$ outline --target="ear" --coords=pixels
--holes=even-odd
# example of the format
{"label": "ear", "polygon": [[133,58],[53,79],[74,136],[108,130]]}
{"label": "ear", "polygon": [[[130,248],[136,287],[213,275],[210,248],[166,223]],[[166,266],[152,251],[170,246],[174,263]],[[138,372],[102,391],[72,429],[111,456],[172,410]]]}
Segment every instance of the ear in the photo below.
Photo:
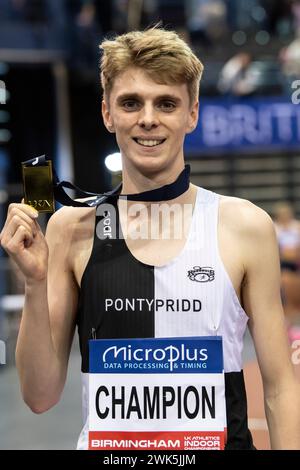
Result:
{"label": "ear", "polygon": [[103,121],[105,126],[109,132],[114,133],[115,131],[111,114],[110,113],[109,107],[105,99],[103,99],[102,102],[102,113]]}
{"label": "ear", "polygon": [[198,121],[199,106],[199,102],[197,101],[191,106],[189,116],[188,118],[187,133],[191,133],[196,128]]}

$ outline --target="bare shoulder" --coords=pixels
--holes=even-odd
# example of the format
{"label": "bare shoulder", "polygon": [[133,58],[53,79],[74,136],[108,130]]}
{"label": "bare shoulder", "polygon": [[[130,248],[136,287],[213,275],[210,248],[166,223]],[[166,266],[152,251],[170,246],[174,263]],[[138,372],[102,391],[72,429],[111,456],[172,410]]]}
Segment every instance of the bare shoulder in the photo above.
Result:
{"label": "bare shoulder", "polygon": [[49,246],[50,260],[52,260],[52,264],[61,264],[71,272],[79,287],[81,277],[91,252],[94,238],[95,218],[96,208],[90,207],[69,207],[64,206],[52,215],[48,223],[46,237]]}
{"label": "bare shoulder", "polygon": [[235,197],[224,196],[222,195],[220,199],[220,221],[221,225],[235,231],[239,234],[243,234],[246,236],[255,237],[265,236],[274,234],[274,224],[268,213],[248,200]]}
{"label": "bare shoulder", "polygon": [[[89,233],[93,231],[95,211],[95,208],[91,207],[82,207],[64,206],[54,213],[49,220],[47,227],[47,236],[51,237],[54,235],[74,241],[76,241],[81,232]],[[82,198],[80,201],[84,201]]]}

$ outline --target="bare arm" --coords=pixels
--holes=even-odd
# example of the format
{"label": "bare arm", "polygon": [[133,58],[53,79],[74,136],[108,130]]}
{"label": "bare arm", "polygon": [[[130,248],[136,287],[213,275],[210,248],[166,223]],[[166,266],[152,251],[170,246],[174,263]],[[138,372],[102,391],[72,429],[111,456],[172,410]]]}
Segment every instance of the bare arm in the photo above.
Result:
{"label": "bare arm", "polygon": [[[65,382],[68,361],[74,330],[75,317],[77,302],[77,290],[70,266],[69,256],[71,239],[70,228],[67,209],[60,210],[49,220],[46,239],[37,223],[26,225],[30,209],[23,204],[15,204],[10,207],[7,222],[1,234],[1,244],[15,261],[25,276],[25,302],[18,339],[16,353],[16,361],[24,400],[33,411],[39,413],[47,410],[58,402]],[[18,226],[17,231],[12,230],[12,219],[15,213],[15,221]]]}
{"label": "bare arm", "polygon": [[278,247],[274,227],[270,218],[264,211],[249,203],[245,203],[244,214],[242,220],[243,232],[241,238],[244,244],[242,250],[244,257],[246,277],[242,292],[244,307],[250,318],[249,326],[254,342],[263,381],[266,417],[268,424],[272,449],[300,449],[300,394],[299,385],[296,381],[291,360],[291,354],[288,344],[280,295],[280,273]]}

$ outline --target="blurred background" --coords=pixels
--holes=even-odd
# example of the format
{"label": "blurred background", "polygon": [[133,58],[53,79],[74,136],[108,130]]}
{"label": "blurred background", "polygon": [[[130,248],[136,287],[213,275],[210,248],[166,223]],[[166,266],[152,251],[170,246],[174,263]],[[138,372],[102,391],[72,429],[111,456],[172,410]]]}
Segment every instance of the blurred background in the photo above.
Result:
{"label": "blurred background", "polygon": [[[99,192],[109,189],[116,179],[116,156],[110,157],[110,166],[105,164],[105,158],[118,152],[114,137],[104,129],[100,113],[101,91],[99,80],[99,43],[104,38],[135,29],[142,29],[161,20],[163,27],[176,30],[190,44],[205,66],[200,92],[200,118],[198,128],[186,139],[185,154],[191,166],[192,182],[217,192],[248,199],[264,209],[272,216],[276,225],[282,264],[282,292],[290,341],[299,338],[300,290],[299,273],[300,257],[300,112],[300,0],[0,0],[0,229],[4,224],[8,204],[22,199],[21,169],[20,162],[43,154],[52,159],[61,179],[68,179],[84,189]],[[61,403],[44,415],[34,416],[21,401],[14,361],[14,350],[23,301],[23,279],[0,247],[0,339],[6,343],[6,365],[0,365],[0,449],[71,449],[75,447],[81,424],[80,361],[76,337],[71,357],[67,384]],[[249,397],[250,425],[259,448],[270,448],[261,399],[261,387],[254,351],[247,335],[244,350],[246,380]],[[0,343],[0,364],[3,360],[3,343]],[[41,223],[46,227],[47,217],[42,216]]]}

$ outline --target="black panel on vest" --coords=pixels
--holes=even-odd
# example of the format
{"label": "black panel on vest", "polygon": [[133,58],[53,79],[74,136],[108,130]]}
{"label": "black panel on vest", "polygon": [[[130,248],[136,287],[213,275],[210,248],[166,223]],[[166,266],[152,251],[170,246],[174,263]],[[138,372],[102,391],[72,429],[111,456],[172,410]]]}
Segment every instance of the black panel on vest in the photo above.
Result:
{"label": "black panel on vest", "polygon": [[[154,337],[154,322],[155,318],[152,301],[151,310],[144,302],[141,309],[132,311],[123,309],[119,311],[113,309],[105,312],[105,299],[137,299],[141,298],[153,301],[154,297],[154,268],[138,262],[130,253],[124,239],[110,239],[102,240],[97,237],[95,227],[93,250],[82,279],[77,322],[82,356],[82,372],[88,372],[88,340],[92,338],[92,327],[96,330],[97,339]],[[98,220],[96,216],[96,227]]]}
{"label": "black panel on vest", "polygon": [[226,450],[254,450],[254,448],[251,434],[248,428],[247,421],[247,402],[243,371],[239,372],[235,372],[225,373],[225,389],[226,403],[227,425],[227,437]]}

